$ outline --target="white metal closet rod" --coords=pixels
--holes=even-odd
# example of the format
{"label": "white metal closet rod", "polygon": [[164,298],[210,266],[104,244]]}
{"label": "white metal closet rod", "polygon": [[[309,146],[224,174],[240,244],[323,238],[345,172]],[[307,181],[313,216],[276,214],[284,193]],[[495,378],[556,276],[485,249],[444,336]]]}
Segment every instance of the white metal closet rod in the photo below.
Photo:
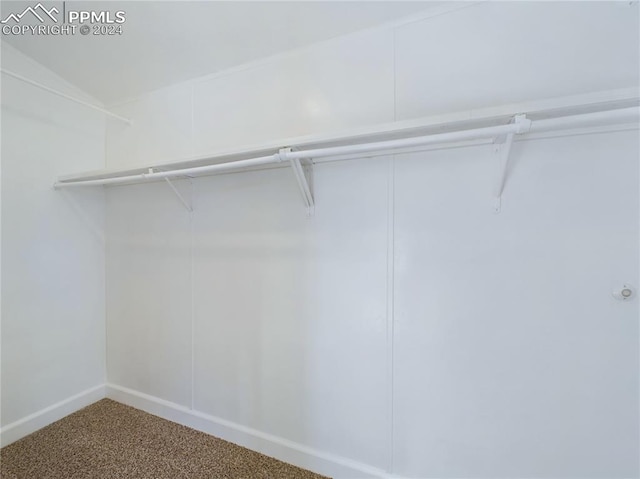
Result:
{"label": "white metal closet rod", "polygon": [[277,154],[257,158],[205,166],[158,172],[137,174],[128,176],[71,182],[58,182],[54,184],[55,188],[62,187],[107,185],[114,184],[127,183],[135,181],[139,181],[188,176],[218,171],[223,171],[233,169],[238,169],[257,166],[278,162],[281,160],[274,158]]}
{"label": "white metal closet rod", "polygon": [[61,92],[42,84],[34,81],[23,76],[5,69],[1,69],[0,71],[5,74],[18,80],[58,96],[103,113],[114,118],[131,125],[132,121],[94,104],[74,97]]}
{"label": "white metal closet rod", "polygon": [[619,109],[533,121],[527,121],[523,124],[513,123],[506,125],[468,130],[456,131],[419,137],[343,146],[339,147],[320,148],[311,150],[295,151],[287,154],[287,158],[294,159],[315,158],[389,150],[435,144],[495,137],[510,134],[519,134],[531,132],[541,132],[588,126],[593,124],[638,122],[640,111],[637,107]]}
{"label": "white metal closet rod", "polygon": [[91,180],[60,182],[55,183],[54,187],[92,186],[116,184],[157,179],[223,171],[283,162],[289,160],[324,157],[346,153],[353,153],[383,150],[391,150],[395,148],[447,142],[464,139],[471,139],[496,136],[522,130],[522,125],[509,124],[499,126],[432,135],[414,138],[403,139],[380,142],[310,150],[284,153],[276,153],[272,155],[252,159],[242,160],[206,166],[159,172],[138,174],[128,176]]}
{"label": "white metal closet rod", "polygon": [[530,130],[531,133],[592,126],[596,125],[609,124],[637,123],[640,119],[640,107],[628,107],[619,109],[607,110],[585,114],[558,117],[533,121]]}
{"label": "white metal closet rod", "polygon": [[55,187],[66,187],[106,185],[201,174],[238,169],[282,162],[287,160],[320,158],[347,154],[364,153],[375,151],[390,151],[394,149],[485,138],[499,137],[503,135],[573,128],[605,123],[624,123],[637,122],[640,110],[636,107],[620,109],[541,120],[520,122],[497,126],[465,130],[401,139],[298,151],[280,152],[267,156],[198,167],[109,178],[76,181],[70,180],[55,183]]}
{"label": "white metal closet rod", "polygon": [[435,144],[494,137],[504,135],[511,133],[522,133],[528,130],[528,126],[513,123],[511,124],[451,132],[418,137],[342,146],[299,151],[294,151],[287,154],[287,159],[319,158],[349,154],[365,153],[375,151],[388,151],[400,148],[407,148]]}

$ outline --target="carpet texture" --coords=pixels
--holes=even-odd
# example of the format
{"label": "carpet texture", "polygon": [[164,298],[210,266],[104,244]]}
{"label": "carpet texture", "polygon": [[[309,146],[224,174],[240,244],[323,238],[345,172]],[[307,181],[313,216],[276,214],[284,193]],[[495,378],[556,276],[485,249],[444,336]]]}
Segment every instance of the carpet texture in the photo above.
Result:
{"label": "carpet texture", "polygon": [[0,478],[5,479],[198,479],[322,479],[323,477],[209,435],[160,418],[105,398],[0,450]]}

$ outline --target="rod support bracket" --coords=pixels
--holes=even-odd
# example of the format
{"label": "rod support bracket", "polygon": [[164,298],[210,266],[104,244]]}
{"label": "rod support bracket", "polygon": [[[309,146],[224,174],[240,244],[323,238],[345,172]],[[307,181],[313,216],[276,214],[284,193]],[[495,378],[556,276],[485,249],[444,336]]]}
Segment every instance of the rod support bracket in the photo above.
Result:
{"label": "rod support bracket", "polygon": [[[191,199],[187,200],[180,192],[174,184],[169,177],[164,177],[164,179],[167,184],[187,211],[191,213],[193,210]],[[152,174],[155,172],[154,168],[148,168],[148,174]],[[190,184],[192,185],[192,181],[190,177],[189,180]],[[145,176],[145,174],[142,175]]]}
{"label": "rod support bracket", "polygon": [[516,134],[520,134],[529,132],[531,128],[532,122],[531,120],[527,118],[525,114],[518,114],[513,117],[513,122],[517,127]]}
{"label": "rod support bracket", "polygon": [[291,147],[284,147],[286,148],[281,148],[274,156],[274,158],[279,162],[289,161],[288,155],[291,151]]}
{"label": "rod support bracket", "polygon": [[279,158],[279,161],[289,160],[295,177],[302,196],[307,216],[310,217],[314,215],[315,209],[315,204],[312,187],[312,165],[310,161],[308,161],[303,165],[299,158],[289,158],[289,153],[291,152],[291,148],[281,148],[277,154]]}
{"label": "rod support bracket", "polygon": [[190,200],[186,200],[173,183],[168,177],[163,178],[169,186],[182,204],[189,213],[193,212],[193,208]]}
{"label": "rod support bracket", "polygon": [[525,133],[530,130],[532,122],[523,114],[518,114],[513,117],[512,122],[517,127],[515,133],[509,133],[502,137],[496,138],[494,150],[498,158],[498,174],[494,190],[494,211],[497,215],[501,212],[502,204],[502,196],[505,186],[506,179],[510,154],[515,135]]}

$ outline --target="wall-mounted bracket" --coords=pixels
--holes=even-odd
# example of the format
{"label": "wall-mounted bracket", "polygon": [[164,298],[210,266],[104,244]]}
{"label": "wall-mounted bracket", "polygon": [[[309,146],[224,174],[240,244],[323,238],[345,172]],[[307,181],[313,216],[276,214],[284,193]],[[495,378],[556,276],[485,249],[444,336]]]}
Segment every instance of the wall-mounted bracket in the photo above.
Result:
{"label": "wall-mounted bracket", "polygon": [[521,126],[516,133],[509,133],[496,139],[494,143],[494,151],[498,158],[498,176],[495,184],[494,193],[494,212],[499,214],[501,210],[502,196],[506,181],[509,158],[515,135],[529,131],[531,124],[531,120],[528,120],[525,115],[516,115],[513,119],[513,123]]}
{"label": "wall-mounted bracket", "polygon": [[[193,210],[192,204],[190,200],[185,199],[184,197],[173,183],[168,177],[164,177],[164,179],[178,199],[188,212],[192,212]],[[154,168],[149,168],[148,171],[149,174],[153,174],[155,172]]]}
{"label": "wall-mounted bracket", "polygon": [[494,213],[500,213],[501,209],[502,195],[506,180],[509,156],[514,137],[514,133],[510,133],[500,139],[500,142],[497,141],[494,145],[494,151],[498,158],[498,174],[494,189]]}
{"label": "wall-mounted bracket", "polygon": [[181,202],[188,212],[192,212],[193,208],[191,204],[191,201],[187,201],[181,194],[176,187],[169,178],[165,177],[165,180],[175,194],[179,200]]}
{"label": "wall-mounted bracket", "polygon": [[313,216],[314,212],[315,206],[312,188],[312,164],[310,160],[305,160],[304,166],[300,159],[291,159],[286,155],[292,150],[289,148],[281,148],[278,154],[281,161],[288,160],[292,167],[293,172],[302,195],[307,214],[307,216]]}

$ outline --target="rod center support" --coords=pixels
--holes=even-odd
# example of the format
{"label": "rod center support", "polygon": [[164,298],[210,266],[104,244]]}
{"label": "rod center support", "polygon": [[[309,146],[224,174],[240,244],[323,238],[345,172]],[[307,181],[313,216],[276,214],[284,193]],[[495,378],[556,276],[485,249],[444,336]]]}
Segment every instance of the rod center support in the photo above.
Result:
{"label": "rod center support", "polygon": [[288,154],[292,151],[290,147],[280,148],[279,152],[274,155],[275,159],[279,162],[283,162],[289,160]]}
{"label": "rod center support", "polygon": [[518,114],[513,117],[513,122],[516,126],[516,133],[518,134],[525,133],[529,132],[531,127],[532,121],[527,118],[525,114]]}

